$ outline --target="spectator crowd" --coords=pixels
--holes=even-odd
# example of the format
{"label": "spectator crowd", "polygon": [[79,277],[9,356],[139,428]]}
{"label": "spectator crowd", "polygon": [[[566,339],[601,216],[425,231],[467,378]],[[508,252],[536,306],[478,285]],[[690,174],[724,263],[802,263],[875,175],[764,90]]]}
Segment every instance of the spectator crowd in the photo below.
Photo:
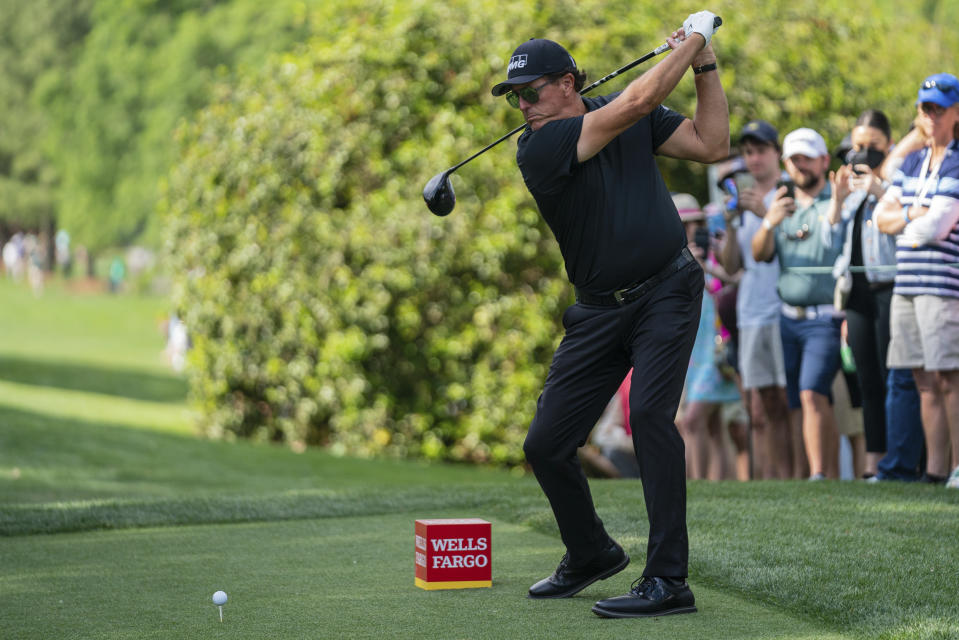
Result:
{"label": "spectator crowd", "polygon": [[[926,78],[918,88],[914,126],[897,141],[884,112],[865,110],[833,154],[812,123],[781,136],[774,124],[757,119],[746,124],[731,141],[737,153],[714,168],[725,200],[702,207],[690,194],[674,194],[674,203],[686,230],[690,249],[707,273],[701,318],[677,423],[686,445],[687,475],[692,478],[806,478],[813,480],[840,478],[840,439],[846,437],[846,460],[852,476],[870,481],[917,481],[959,488],[959,152],[959,79],[943,72]],[[639,475],[629,449],[628,378],[595,429],[593,440],[606,466],[583,460],[602,475]]]}

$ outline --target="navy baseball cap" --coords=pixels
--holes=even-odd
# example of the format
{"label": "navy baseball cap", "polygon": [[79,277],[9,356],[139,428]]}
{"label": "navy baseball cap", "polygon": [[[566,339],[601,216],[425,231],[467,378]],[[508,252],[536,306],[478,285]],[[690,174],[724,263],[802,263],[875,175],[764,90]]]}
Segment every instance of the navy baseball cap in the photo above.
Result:
{"label": "navy baseball cap", "polygon": [[778,133],[777,129],[767,122],[762,120],[754,120],[746,124],[740,132],[739,138],[740,144],[749,139],[753,139],[763,143],[772,144],[778,146]]}
{"label": "navy baseball cap", "polygon": [[552,40],[534,38],[523,43],[513,52],[507,67],[508,75],[507,80],[496,85],[492,89],[492,95],[500,96],[510,91],[513,86],[531,82],[545,75],[559,72],[576,67],[575,61],[565,48]]}
{"label": "navy baseball cap", "polygon": [[934,103],[946,108],[950,107],[959,101],[959,81],[954,75],[947,73],[940,73],[929,76],[925,79],[918,92],[917,105],[923,103]]}

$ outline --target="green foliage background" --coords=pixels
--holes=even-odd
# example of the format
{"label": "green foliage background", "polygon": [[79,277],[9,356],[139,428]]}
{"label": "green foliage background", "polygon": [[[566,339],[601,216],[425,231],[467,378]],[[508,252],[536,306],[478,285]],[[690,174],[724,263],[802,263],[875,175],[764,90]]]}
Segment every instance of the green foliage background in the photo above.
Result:
{"label": "green foliage background", "polygon": [[[163,206],[166,250],[177,281],[175,300],[195,338],[190,381],[208,433],[331,445],[335,450],[359,454],[409,455],[514,465],[522,462],[521,443],[560,331],[559,318],[571,296],[558,251],[515,169],[511,142],[482,156],[453,176],[459,206],[447,219],[429,215],[419,193],[429,178],[516,125],[519,114],[488,95],[514,46],[527,37],[544,36],[563,41],[595,78],[655,47],[687,11],[674,5],[601,2],[516,3],[415,1],[387,9],[374,2],[346,2],[313,13],[314,36],[307,45],[222,84],[212,104],[181,131],[181,160],[171,175]],[[775,3],[749,9],[750,24],[727,3],[726,23],[716,39],[735,129],[752,117],[765,117],[785,130],[812,125],[837,143],[861,108],[885,107],[901,127],[909,120],[916,79],[943,66],[922,59],[915,48],[925,22],[832,2]],[[664,162],[667,181],[676,189],[703,192],[704,166]],[[891,69],[875,68],[876,47],[907,46],[914,52]],[[691,115],[695,102],[693,82],[688,77],[670,99],[670,105]]]}
{"label": "green foliage background", "polygon": [[[212,435],[328,444],[341,451],[519,464],[522,438],[559,335],[561,311],[572,300],[559,254],[515,168],[512,140],[477,159],[452,176],[459,203],[451,217],[437,220],[428,213],[419,194],[428,179],[518,125],[521,115],[489,95],[514,47],[529,36],[563,41],[593,80],[656,47],[700,2],[634,3],[622,0],[538,1],[457,0],[387,4],[364,0],[174,0],[38,0],[0,4],[0,235],[17,225],[37,228],[55,221],[95,252],[135,241],[163,245],[176,282],[174,303],[186,318],[196,344],[189,377],[204,429]],[[941,0],[920,3],[787,0],[750,3],[721,0],[711,6],[726,22],[714,40],[729,101],[732,132],[754,117],[766,118],[784,133],[798,126],[815,126],[834,147],[864,108],[884,109],[901,135],[914,114],[915,87],[926,74],[957,70],[959,3]],[[660,166],[671,188],[706,198],[705,166],[662,159]],[[667,102],[690,116],[695,108],[694,81],[686,77]],[[603,87],[620,90],[636,71]]]}
{"label": "green foliage background", "polygon": [[172,134],[179,121],[208,103],[212,86],[240,64],[260,64],[269,52],[281,51],[306,38],[310,30],[303,3],[287,0],[265,3],[242,0],[223,3],[212,0],[198,0],[109,2],[100,0],[89,9],[91,27],[77,58],[67,65],[51,68],[38,83],[36,98],[49,115],[51,135],[46,138],[48,155],[59,177],[57,203],[60,225],[69,230],[76,241],[95,251],[139,241],[158,244],[156,207],[160,194],[160,179],[174,162],[176,149]]}

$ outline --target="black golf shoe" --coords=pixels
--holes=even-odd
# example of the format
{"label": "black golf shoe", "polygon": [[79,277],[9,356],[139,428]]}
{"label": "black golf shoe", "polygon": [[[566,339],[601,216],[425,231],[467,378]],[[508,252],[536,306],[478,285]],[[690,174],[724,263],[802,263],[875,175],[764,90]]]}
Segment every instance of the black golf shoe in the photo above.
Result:
{"label": "black golf shoe", "polygon": [[629,564],[630,558],[620,546],[614,541],[610,540],[609,544],[596,556],[585,565],[574,567],[570,566],[568,552],[563,558],[556,570],[551,576],[540,581],[530,587],[528,597],[533,599],[550,598],[563,598],[572,596],[596,581],[608,578],[622,570]]}
{"label": "black golf shoe", "polygon": [[634,582],[629,594],[602,600],[593,605],[592,611],[599,616],[610,618],[650,617],[683,613],[691,613],[697,611],[693,594],[685,580],[669,580],[658,577],[643,577]]}

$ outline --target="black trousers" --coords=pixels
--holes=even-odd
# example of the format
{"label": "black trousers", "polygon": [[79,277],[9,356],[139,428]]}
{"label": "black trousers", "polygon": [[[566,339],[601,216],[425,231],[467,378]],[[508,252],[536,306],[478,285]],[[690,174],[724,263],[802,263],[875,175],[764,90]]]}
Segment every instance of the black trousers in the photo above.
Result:
{"label": "black trousers", "polygon": [[890,337],[890,309],[893,287],[873,291],[865,282],[855,282],[847,304],[846,315],[849,343],[856,365],[856,372],[862,396],[863,422],[867,452],[886,453],[886,416],[885,407],[887,392],[886,386],[887,376],[886,359]]}
{"label": "black trousers", "polygon": [[589,561],[610,538],[595,510],[586,478],[576,454],[631,366],[634,370],[630,395],[630,421],[649,522],[646,576],[684,577],[688,575],[688,539],[686,525],[685,447],[674,421],[700,317],[704,282],[703,269],[693,261],[655,286],[638,299],[619,308],[576,304],[567,309],[562,320],[567,333],[556,351],[524,445],[525,454],[551,506],[572,565]]}

